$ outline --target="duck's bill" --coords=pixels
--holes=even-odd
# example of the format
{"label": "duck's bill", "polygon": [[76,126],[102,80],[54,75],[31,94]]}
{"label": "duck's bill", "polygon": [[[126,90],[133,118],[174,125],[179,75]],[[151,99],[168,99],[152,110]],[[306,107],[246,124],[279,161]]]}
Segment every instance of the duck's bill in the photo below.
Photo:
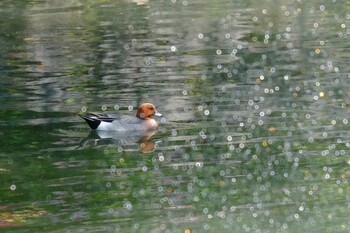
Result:
{"label": "duck's bill", "polygon": [[163,116],[161,113],[157,112],[156,111],[154,115],[156,116],[160,116],[159,117]]}

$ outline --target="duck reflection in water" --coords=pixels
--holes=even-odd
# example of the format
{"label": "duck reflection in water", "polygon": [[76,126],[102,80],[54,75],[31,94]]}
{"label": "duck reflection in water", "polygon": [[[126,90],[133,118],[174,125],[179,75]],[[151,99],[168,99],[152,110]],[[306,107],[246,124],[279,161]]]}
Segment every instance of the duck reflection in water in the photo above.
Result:
{"label": "duck reflection in water", "polygon": [[162,141],[158,140],[152,141],[152,137],[157,131],[153,131],[145,133],[135,132],[118,132],[102,131],[92,130],[88,136],[80,142],[80,147],[84,147],[88,145],[98,146],[107,145],[128,146],[139,145],[139,150],[143,153],[149,153],[154,151],[158,146],[158,144]]}
{"label": "duck reflection in water", "polygon": [[158,122],[151,118],[153,116],[163,116],[158,112],[157,112],[153,104],[145,103],[139,106],[136,117],[128,116],[120,116],[113,114],[110,115],[98,113],[89,113],[85,115],[78,115],[85,120],[93,131],[90,134],[82,143],[85,145],[90,139],[94,139],[96,145],[96,139],[107,139],[103,142],[110,143],[115,143],[119,145],[129,145],[137,143],[140,145],[140,152],[146,153],[154,151],[158,143],[153,142],[151,138],[157,130],[158,126]]}

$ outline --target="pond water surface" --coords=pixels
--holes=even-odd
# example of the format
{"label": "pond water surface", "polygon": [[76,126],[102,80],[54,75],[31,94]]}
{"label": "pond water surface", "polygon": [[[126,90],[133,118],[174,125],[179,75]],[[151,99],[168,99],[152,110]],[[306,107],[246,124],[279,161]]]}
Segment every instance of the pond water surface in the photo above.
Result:
{"label": "pond water surface", "polygon": [[[19,1],[1,1],[0,6],[0,221],[0,231],[9,232],[278,232],[350,232],[350,135],[349,131],[350,77],[350,17],[348,1],[241,0],[207,1],[200,0],[132,1],[25,0]],[[157,132],[142,139],[137,135],[124,134],[100,135],[90,130],[77,113],[96,111],[134,115],[138,104],[151,101],[164,116],[158,119],[159,127]]]}

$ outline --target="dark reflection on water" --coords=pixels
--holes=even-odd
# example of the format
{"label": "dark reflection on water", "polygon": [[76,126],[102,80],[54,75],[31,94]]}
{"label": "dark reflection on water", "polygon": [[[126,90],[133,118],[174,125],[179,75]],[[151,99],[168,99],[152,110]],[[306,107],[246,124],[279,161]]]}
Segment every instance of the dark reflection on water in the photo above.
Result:
{"label": "dark reflection on water", "polygon": [[[349,77],[349,39],[349,15],[345,4],[338,1],[233,1],[223,1],[219,3],[196,1],[88,1],[23,1],[19,4],[9,1],[0,2],[0,128],[1,149],[0,154],[0,228],[7,232],[225,232],[301,232],[349,232],[349,135],[348,131]],[[134,114],[136,106],[143,102],[152,102],[165,117],[159,119],[159,130],[151,135],[122,135],[91,132],[86,125],[76,114],[82,111],[116,111],[120,113]]]}

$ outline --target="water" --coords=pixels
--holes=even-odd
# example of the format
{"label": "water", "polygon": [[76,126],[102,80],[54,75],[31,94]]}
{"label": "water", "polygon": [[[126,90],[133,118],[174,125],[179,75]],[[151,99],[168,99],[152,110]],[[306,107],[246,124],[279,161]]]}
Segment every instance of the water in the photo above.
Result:
{"label": "water", "polygon": [[[350,191],[348,182],[350,161],[349,120],[349,19],[348,4],[340,1],[177,1],[71,1],[4,1],[0,3],[0,115],[0,174],[0,229],[5,232],[299,232],[350,232],[349,209]],[[159,118],[159,131],[138,143],[138,135],[106,135],[101,141],[76,114],[85,111],[112,111],[133,115],[141,102],[152,102],[165,117]]]}

